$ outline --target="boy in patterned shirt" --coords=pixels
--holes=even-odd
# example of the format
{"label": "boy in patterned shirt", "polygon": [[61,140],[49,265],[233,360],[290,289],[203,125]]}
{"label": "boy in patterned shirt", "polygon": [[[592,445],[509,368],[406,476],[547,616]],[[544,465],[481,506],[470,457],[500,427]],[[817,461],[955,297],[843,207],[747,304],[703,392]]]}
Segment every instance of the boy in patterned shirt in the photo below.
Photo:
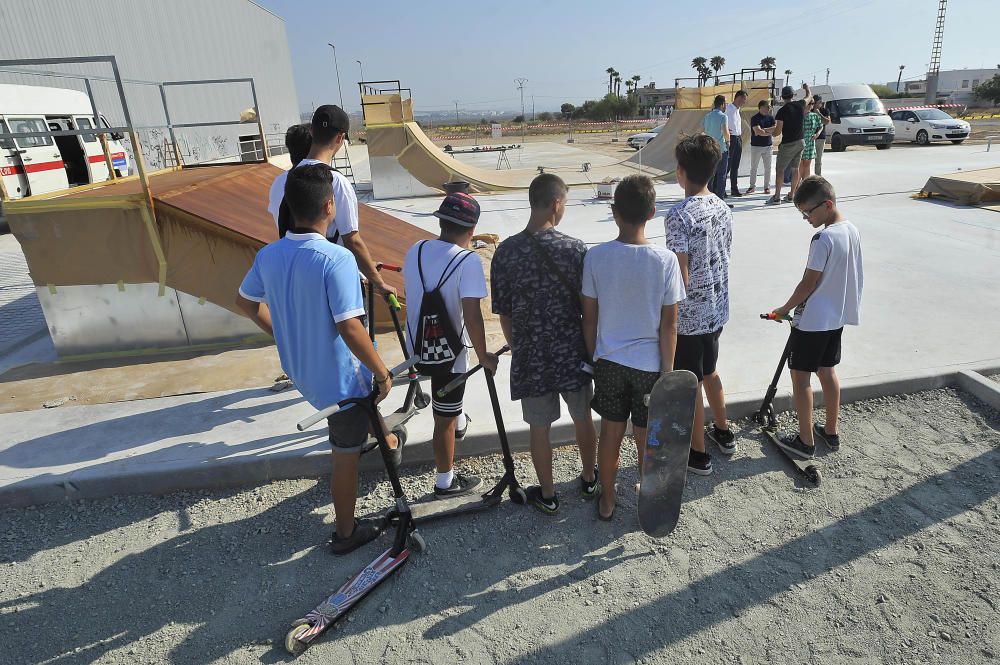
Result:
{"label": "boy in patterned shirt", "polygon": [[727,456],[736,451],[735,438],[728,426],[723,385],[716,369],[721,331],[729,316],[728,288],[732,214],[728,206],[709,190],[708,185],[720,155],[718,145],[706,134],[683,138],[675,148],[677,181],[685,191],[685,199],[670,209],[665,219],[666,246],[676,254],[688,296],[679,304],[677,342],[674,369],[692,371],[698,379],[699,384],[688,469],[699,476],[712,474],[712,462],[705,446],[705,413],[702,394],[707,396],[715,421],[707,434]]}
{"label": "boy in patterned shirt", "polygon": [[530,217],[525,230],[508,238],[499,245],[491,263],[492,308],[499,317],[506,340],[512,351],[511,376],[511,399],[520,400],[524,420],[529,425],[532,459],[540,485],[527,487],[529,502],[545,514],[557,514],[560,504],[554,488],[550,436],[551,424],[560,417],[560,396],[565,403],[574,424],[582,465],[580,484],[583,499],[593,499],[599,492],[595,466],[597,439],[590,408],[592,396],[590,377],[581,370],[581,362],[585,356],[582,328],[580,291],[586,246],[579,240],[560,233],[556,228],[565,213],[568,188],[556,174],[541,174],[533,180],[529,189]]}
{"label": "boy in patterned shirt", "polygon": [[677,303],[684,299],[685,293],[676,256],[663,246],[650,243],[645,236],[645,225],[655,214],[655,188],[650,177],[635,175],[624,178],[616,187],[612,211],[619,233],[616,239],[589,249],[584,260],[582,292],[585,344],[595,360],[593,409],[601,416],[601,431],[598,450],[601,490],[597,516],[606,522],[612,519],[616,503],[616,480],[619,464],[620,448],[628,422],[631,418],[641,474],[647,435],[648,409],[643,400],[662,373],[673,370],[676,339]]}

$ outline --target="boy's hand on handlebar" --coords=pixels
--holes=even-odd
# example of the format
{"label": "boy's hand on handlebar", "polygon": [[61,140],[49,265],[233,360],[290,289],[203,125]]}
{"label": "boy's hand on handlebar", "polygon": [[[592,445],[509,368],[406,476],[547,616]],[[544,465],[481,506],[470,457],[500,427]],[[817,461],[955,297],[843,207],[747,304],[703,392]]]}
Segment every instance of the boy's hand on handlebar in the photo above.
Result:
{"label": "boy's hand on handlebar", "polygon": [[375,284],[375,288],[379,293],[383,295],[387,295],[391,294],[394,296],[398,296],[397,290],[383,281],[381,283]]}
{"label": "boy's hand on handlebar", "polygon": [[392,376],[387,374],[383,381],[379,381],[379,377],[375,377],[375,381],[378,392],[376,399],[376,404],[384,400],[389,394],[392,387]]}
{"label": "boy's hand on handlebar", "polygon": [[498,365],[499,360],[498,356],[492,353],[487,353],[485,358],[481,359],[480,363],[486,371],[488,371],[491,375],[495,375]]}
{"label": "boy's hand on handlebar", "polygon": [[782,320],[787,317],[789,312],[791,308],[783,306],[772,309],[772,313],[775,314],[778,320]]}

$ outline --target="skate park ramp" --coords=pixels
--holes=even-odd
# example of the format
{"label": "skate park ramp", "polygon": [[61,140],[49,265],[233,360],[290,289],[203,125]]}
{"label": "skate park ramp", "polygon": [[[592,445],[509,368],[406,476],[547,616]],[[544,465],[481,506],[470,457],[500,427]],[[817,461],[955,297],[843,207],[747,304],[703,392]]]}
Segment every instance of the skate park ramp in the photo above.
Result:
{"label": "skate park ramp", "polygon": [[[667,121],[666,125],[657,137],[628,160],[627,163],[637,168],[641,167],[644,173],[648,170],[661,173],[660,180],[673,174],[677,166],[674,153],[677,143],[684,137],[702,133],[702,120],[709,111],[702,109],[680,109],[673,112]],[[756,105],[752,110],[748,109],[749,103],[741,112],[743,119],[743,140],[745,160],[749,162],[750,117],[756,113]]]}
{"label": "skate park ramp", "polygon": [[[281,169],[268,163],[174,168],[149,175],[149,197],[138,177],[125,178],[86,189],[82,188],[10,202],[7,212],[12,230],[20,243],[54,343],[60,355],[118,352],[149,348],[176,348],[258,337],[262,334],[236,307],[236,293],[259,248],[277,238],[277,229],[267,209],[269,187]],[[410,244],[432,235],[387,213],[359,204],[360,228],[375,260],[400,265]],[[402,291],[402,276],[388,271],[385,281]],[[375,320],[391,326],[387,311]]]}
{"label": "skate park ramp", "polygon": [[[412,99],[402,99],[399,94],[383,95],[363,96],[368,153],[374,196],[379,199],[434,195],[444,193],[444,183],[455,181],[469,182],[469,191],[474,193],[499,192],[529,188],[531,180],[542,171],[559,175],[568,185],[592,185],[608,177],[622,177],[639,171],[626,160],[594,165],[587,171],[582,168],[587,154],[581,151],[581,165],[570,167],[539,164],[530,169],[492,170],[476,167],[462,162],[437,147],[412,118]],[[662,175],[653,166],[645,170],[652,176]]]}
{"label": "skate park ramp", "polygon": [[1000,167],[966,171],[930,177],[922,189],[919,195],[923,197],[942,197],[950,200],[960,205],[975,205],[995,211],[1000,212]]}

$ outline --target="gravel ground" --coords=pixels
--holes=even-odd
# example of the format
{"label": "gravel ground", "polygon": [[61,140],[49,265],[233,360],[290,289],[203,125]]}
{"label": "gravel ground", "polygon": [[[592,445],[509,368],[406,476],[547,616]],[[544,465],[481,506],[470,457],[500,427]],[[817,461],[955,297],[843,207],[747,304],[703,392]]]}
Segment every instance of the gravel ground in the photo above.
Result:
{"label": "gravel ground", "polygon": [[[467,515],[421,528],[429,546],[299,659],[306,663],[448,663],[988,663],[1000,654],[1000,497],[1000,414],[965,394],[946,389],[846,406],[841,452],[821,455],[825,483],[814,490],[792,475],[783,459],[741,421],[740,450],[730,462],[716,455],[716,475],[689,478],[680,525],[670,537],[656,541],[637,531],[634,448],[625,446],[618,511],[612,523],[597,522],[593,506],[575,495],[579,461],[571,448],[558,450],[555,466],[564,508],[556,518],[505,502],[496,512]],[[343,558],[332,558],[321,545],[332,527],[325,480],[306,479],[238,491],[118,498],[0,511],[0,663],[272,663],[289,661],[281,642],[290,622],[309,610],[382,549],[382,542]],[[370,475],[362,480],[361,512],[373,512],[389,504],[388,484]],[[407,473],[407,493],[421,497],[431,485],[430,468]],[[465,469],[497,476],[499,457],[462,461]],[[529,458],[516,460],[522,480],[532,480]]]}

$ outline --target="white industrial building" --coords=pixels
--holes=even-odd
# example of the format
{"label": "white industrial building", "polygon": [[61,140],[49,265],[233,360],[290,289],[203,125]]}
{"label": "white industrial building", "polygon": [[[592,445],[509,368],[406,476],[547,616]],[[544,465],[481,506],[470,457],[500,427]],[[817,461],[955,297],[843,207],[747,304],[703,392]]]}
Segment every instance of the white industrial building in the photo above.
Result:
{"label": "white industrial building", "polygon": [[[284,20],[250,0],[144,0],[80,2],[76,0],[27,0],[0,3],[0,60],[115,55],[135,127],[139,127],[143,155],[149,169],[173,165],[174,161],[159,84],[166,81],[242,78],[254,79],[260,117],[269,143],[280,147],[285,128],[300,121]],[[87,64],[6,68],[0,71],[0,82],[85,90],[85,79],[90,78],[99,111],[114,125],[126,124],[111,70],[106,66]],[[241,112],[254,104],[248,84],[227,83],[214,85],[172,86],[165,89],[172,124],[239,121]],[[239,159],[240,137],[260,133],[256,124],[177,129],[176,143],[184,164]],[[56,77],[36,73],[68,75]]]}
{"label": "white industrial building", "polygon": [[[976,101],[973,90],[978,85],[992,79],[995,75],[1000,74],[1000,68],[989,68],[985,69],[967,69],[943,70],[939,72],[937,92],[938,100],[942,102],[958,104],[971,105]],[[917,96],[925,95],[926,89],[926,79],[903,81],[900,86],[906,94]],[[896,90],[897,81],[891,81],[886,84],[891,90]]]}

